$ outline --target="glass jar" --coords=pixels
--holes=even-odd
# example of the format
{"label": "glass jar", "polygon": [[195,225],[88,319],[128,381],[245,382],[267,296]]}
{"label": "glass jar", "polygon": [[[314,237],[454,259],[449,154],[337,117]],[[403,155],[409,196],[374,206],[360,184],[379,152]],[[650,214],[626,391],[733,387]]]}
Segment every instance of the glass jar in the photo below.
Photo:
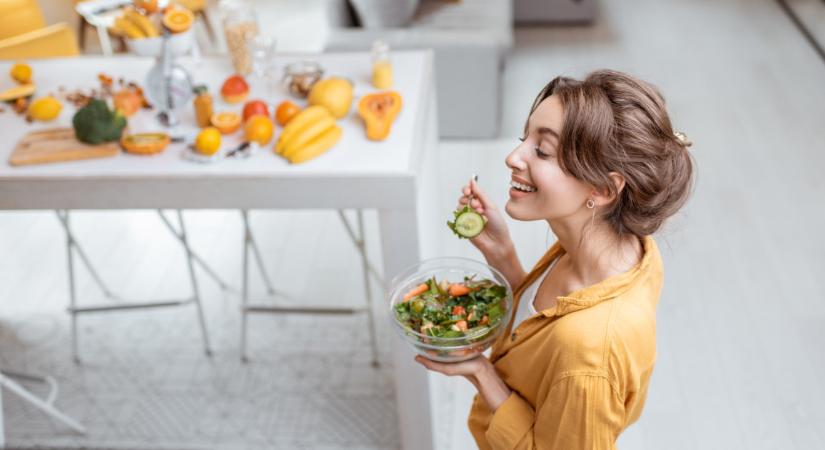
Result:
{"label": "glass jar", "polygon": [[250,3],[244,0],[224,0],[219,4],[223,20],[223,25],[227,48],[229,54],[236,73],[246,75],[252,71],[253,63],[250,44],[254,38],[258,36],[258,26],[255,12]]}
{"label": "glass jar", "polygon": [[288,64],[284,70],[284,80],[291,94],[299,98],[306,98],[314,84],[321,79],[324,71],[317,62],[306,60],[308,61],[300,61]]}
{"label": "glass jar", "polygon": [[252,71],[257,78],[262,79],[268,75],[268,71],[272,63],[272,59],[275,54],[275,40],[268,36],[262,35],[258,35],[249,42],[250,50],[252,57]]}
{"label": "glass jar", "polygon": [[375,88],[380,89],[387,89],[391,87],[393,83],[393,76],[392,67],[390,59],[390,50],[389,45],[384,42],[379,40],[374,42],[372,46],[372,83]]}

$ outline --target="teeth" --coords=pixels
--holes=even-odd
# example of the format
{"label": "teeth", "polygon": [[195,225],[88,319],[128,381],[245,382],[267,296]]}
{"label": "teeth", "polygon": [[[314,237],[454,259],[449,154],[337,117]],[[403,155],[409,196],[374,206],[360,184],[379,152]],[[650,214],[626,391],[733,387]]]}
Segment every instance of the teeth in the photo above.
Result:
{"label": "teeth", "polygon": [[538,189],[513,181],[512,180],[509,184],[519,190],[527,192],[534,192]]}

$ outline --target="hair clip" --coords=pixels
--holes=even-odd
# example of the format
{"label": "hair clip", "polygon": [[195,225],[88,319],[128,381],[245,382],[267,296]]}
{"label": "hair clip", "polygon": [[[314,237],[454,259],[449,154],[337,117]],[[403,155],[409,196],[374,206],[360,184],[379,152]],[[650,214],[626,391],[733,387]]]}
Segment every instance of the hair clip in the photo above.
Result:
{"label": "hair clip", "polygon": [[689,147],[693,144],[692,143],[687,137],[688,136],[684,133],[679,131],[674,131],[674,135],[683,147]]}

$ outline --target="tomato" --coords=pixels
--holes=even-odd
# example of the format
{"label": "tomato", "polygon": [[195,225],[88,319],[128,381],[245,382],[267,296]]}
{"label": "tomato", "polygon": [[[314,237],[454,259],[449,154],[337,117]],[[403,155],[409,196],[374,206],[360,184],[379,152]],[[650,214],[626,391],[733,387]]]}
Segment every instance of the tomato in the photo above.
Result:
{"label": "tomato", "polygon": [[257,115],[269,116],[269,109],[266,103],[260,100],[253,100],[246,103],[243,109],[242,117],[245,122],[251,117]]}

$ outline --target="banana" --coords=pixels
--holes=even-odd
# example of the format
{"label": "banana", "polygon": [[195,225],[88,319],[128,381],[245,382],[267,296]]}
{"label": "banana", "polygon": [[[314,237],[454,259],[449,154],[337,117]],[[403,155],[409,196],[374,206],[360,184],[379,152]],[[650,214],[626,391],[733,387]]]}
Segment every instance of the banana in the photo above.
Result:
{"label": "banana", "polygon": [[298,164],[314,158],[326,152],[338,142],[342,135],[342,128],[336,125],[333,126],[307,144],[306,146],[300,149],[288,158],[290,164]]}
{"label": "banana", "polygon": [[115,27],[127,37],[131,39],[138,39],[145,38],[146,36],[139,27],[138,28],[135,24],[123,17],[119,17],[115,19]]}
{"label": "banana", "polygon": [[300,112],[287,123],[282,132],[276,145],[276,153],[281,154],[283,150],[284,146],[291,137],[311,123],[325,117],[333,117],[325,107],[318,105],[308,107]]}
{"label": "banana", "polygon": [[124,16],[128,20],[138,27],[147,37],[155,37],[159,36],[159,32],[152,22],[145,16],[139,13],[135,10],[130,8],[126,10]]}
{"label": "banana", "polygon": [[293,154],[304,147],[315,138],[336,124],[334,118],[330,117],[325,117],[310,124],[296,134],[289,140],[285,144],[282,150],[282,156],[288,158]]}

